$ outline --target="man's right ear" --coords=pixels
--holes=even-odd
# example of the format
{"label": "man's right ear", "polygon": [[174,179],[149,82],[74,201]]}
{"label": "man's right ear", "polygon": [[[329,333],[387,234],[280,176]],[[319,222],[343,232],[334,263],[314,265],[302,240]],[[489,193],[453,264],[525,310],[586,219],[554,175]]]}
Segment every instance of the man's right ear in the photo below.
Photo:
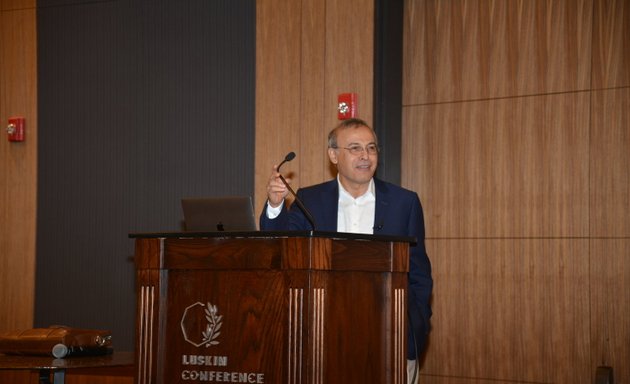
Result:
{"label": "man's right ear", "polygon": [[337,164],[338,163],[337,154],[337,150],[329,147],[327,152],[330,160],[333,164]]}

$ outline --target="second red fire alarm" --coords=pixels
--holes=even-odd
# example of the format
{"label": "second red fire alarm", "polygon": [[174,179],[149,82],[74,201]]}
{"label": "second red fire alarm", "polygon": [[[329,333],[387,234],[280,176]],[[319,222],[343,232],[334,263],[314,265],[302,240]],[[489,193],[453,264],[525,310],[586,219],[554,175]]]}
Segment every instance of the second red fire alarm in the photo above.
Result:
{"label": "second red fire alarm", "polygon": [[24,141],[25,119],[24,117],[10,117],[8,120],[7,132],[8,136],[8,140],[12,142],[19,142]]}
{"label": "second red fire alarm", "polygon": [[338,95],[338,119],[343,120],[357,117],[357,93],[344,93]]}

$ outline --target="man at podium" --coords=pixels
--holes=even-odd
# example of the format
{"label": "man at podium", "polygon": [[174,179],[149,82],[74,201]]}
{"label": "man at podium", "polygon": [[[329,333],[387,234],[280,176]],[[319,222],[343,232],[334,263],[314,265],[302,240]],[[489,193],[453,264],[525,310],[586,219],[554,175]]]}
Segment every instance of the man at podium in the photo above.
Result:
{"label": "man at podium", "polygon": [[278,171],[278,166],[274,165],[267,187],[268,198],[260,218],[260,230],[315,230],[414,237],[418,241],[410,247],[409,295],[409,323],[407,360],[408,383],[417,383],[418,358],[422,353],[430,326],[431,309],[429,303],[432,287],[431,267],[424,244],[425,235],[423,213],[419,198],[416,193],[378,179],[374,177],[378,162],[379,149],[375,133],[365,121],[358,119],[349,119],[343,121],[329,133],[327,153],[332,164],[337,167],[337,179],[297,190],[297,197],[304,207],[306,213],[295,203],[288,209],[284,201],[290,191]]}

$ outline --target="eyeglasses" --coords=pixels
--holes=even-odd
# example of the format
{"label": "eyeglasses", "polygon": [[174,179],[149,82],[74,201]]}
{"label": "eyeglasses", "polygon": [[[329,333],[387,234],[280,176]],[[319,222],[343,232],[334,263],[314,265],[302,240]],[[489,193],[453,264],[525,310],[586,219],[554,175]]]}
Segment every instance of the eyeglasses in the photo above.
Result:
{"label": "eyeglasses", "polygon": [[[348,150],[351,154],[356,156],[361,154],[365,151],[369,155],[374,155],[378,154],[379,150],[380,150],[377,144],[369,144],[364,147],[360,145],[352,145],[348,147],[342,147],[342,149],[344,149]],[[340,148],[335,146],[334,149],[338,149]]]}

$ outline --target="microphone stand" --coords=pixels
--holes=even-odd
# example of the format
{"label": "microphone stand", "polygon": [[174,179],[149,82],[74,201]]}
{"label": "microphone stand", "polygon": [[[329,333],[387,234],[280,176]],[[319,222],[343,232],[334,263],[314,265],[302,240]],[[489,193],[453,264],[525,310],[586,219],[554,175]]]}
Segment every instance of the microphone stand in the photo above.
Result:
{"label": "microphone stand", "polygon": [[315,231],[315,224],[314,219],[308,210],[303,204],[296,194],[282,175],[279,176],[281,180],[295,198],[295,202],[299,207],[302,211],[309,222],[311,226],[313,231]]}
{"label": "microphone stand", "polygon": [[308,210],[301,201],[297,195],[293,190],[280,172],[280,167],[286,162],[293,160],[296,156],[294,152],[290,152],[290,153],[286,155],[284,160],[280,164],[277,168],[277,171],[280,175],[280,179],[290,192],[295,198],[295,203],[297,203],[299,207],[302,211],[312,227],[312,231],[315,231],[315,223],[314,219]]}

